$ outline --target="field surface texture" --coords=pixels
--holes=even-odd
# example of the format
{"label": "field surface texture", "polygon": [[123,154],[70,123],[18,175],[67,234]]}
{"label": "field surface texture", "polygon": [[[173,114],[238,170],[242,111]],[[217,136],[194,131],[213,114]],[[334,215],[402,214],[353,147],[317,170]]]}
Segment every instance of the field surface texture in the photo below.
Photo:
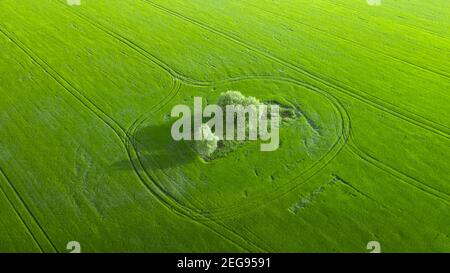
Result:
{"label": "field surface texture", "polygon": [[[368,241],[379,241],[383,252],[450,252],[450,0],[313,0],[246,0],[214,1],[192,0],[81,0],[78,5],[69,5],[66,0],[0,0],[0,252],[67,252],[68,241],[79,241],[83,252],[366,252]],[[192,104],[194,96],[213,103],[226,90],[235,90],[263,101],[275,101],[298,111],[298,118],[280,127],[280,148],[272,152],[260,152],[260,141],[250,142],[217,159],[205,161],[186,143],[171,139],[171,109],[178,104]]]}

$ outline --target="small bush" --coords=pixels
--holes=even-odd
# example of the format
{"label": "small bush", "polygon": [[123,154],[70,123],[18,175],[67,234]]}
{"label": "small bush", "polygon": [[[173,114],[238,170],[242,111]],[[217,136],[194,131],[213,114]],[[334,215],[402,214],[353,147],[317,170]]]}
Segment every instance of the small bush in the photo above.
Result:
{"label": "small bush", "polygon": [[282,118],[294,118],[296,117],[296,113],[294,109],[290,108],[281,108],[280,110],[280,114]]}

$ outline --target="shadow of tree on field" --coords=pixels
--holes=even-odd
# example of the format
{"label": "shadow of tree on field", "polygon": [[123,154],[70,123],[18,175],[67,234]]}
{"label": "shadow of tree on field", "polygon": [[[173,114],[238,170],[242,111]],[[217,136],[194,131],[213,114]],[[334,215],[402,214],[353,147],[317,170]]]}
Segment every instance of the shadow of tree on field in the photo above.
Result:
{"label": "shadow of tree on field", "polygon": [[[147,170],[148,169],[158,170],[172,169],[176,167],[184,165],[197,159],[198,157],[196,153],[191,149],[188,142],[184,141],[175,141],[171,135],[171,123],[165,123],[158,125],[151,125],[140,128],[135,132],[135,147],[139,158]],[[134,169],[129,160],[123,160],[112,164],[112,169],[125,170],[130,170]]]}

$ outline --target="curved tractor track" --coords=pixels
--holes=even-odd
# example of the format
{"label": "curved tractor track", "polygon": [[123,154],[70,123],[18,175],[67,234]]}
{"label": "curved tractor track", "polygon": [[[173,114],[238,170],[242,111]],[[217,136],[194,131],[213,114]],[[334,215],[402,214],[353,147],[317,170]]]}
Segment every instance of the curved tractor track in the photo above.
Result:
{"label": "curved tractor track", "polygon": [[[241,216],[250,213],[259,208],[263,207],[280,198],[307,182],[331,162],[339,153],[347,143],[350,151],[366,162],[388,173],[394,177],[426,193],[438,198],[442,201],[448,203],[448,195],[437,190],[415,178],[401,172],[392,167],[385,164],[366,153],[358,147],[354,140],[351,130],[351,119],[348,112],[338,99],[328,93],[306,84],[290,78],[278,78],[266,76],[243,76],[215,82],[213,85],[219,85],[227,83],[249,80],[268,80],[284,82],[288,82],[300,86],[307,87],[319,93],[327,98],[334,106],[341,120],[341,133],[337,141],[325,155],[314,164],[291,180],[270,194],[270,197],[265,196],[261,196],[244,205],[224,207],[212,210],[207,210],[196,207],[189,207],[182,203],[165,190],[162,185],[159,186],[163,194],[191,213],[189,217],[194,218],[200,221],[205,220],[224,220]],[[148,177],[155,177],[145,167],[142,163],[137,146],[137,140],[134,134],[140,125],[150,118],[157,111],[153,111],[148,113],[146,117],[142,117],[136,121],[132,129],[127,133],[131,140],[130,144],[134,146],[133,150],[137,151],[136,156],[139,160],[139,164]],[[152,182],[159,183],[156,179],[151,179]],[[171,179],[166,175],[169,180]],[[303,180],[297,181],[302,178]]]}
{"label": "curved tractor track", "polygon": [[439,190],[423,182],[418,179],[407,174],[379,160],[373,156],[363,151],[358,145],[355,141],[353,134],[350,132],[349,140],[348,141],[347,146],[351,152],[357,156],[362,160],[368,163],[389,174],[395,178],[413,187],[426,194],[435,198],[448,205],[450,204],[450,198],[449,194]]}
{"label": "curved tractor track", "polygon": [[[264,251],[264,248],[246,239],[219,221],[230,217],[234,217],[261,206],[259,202],[250,203],[246,207],[238,206],[217,210],[212,213],[206,213],[202,210],[186,207],[180,204],[161,187],[146,170],[136,149],[135,133],[141,124],[173,99],[178,93],[182,83],[195,86],[209,86],[242,80],[266,79],[289,82],[295,84],[308,87],[324,96],[332,102],[341,119],[342,130],[339,139],[327,153],[310,168],[285,185],[276,190],[272,196],[261,198],[261,202],[267,204],[285,195],[311,179],[334,159],[348,142],[351,150],[364,160],[385,170],[403,180],[413,180],[415,186],[419,181],[404,174],[400,175],[392,170],[382,166],[380,161],[374,160],[357,147],[351,136],[351,121],[346,110],[336,97],[326,92],[291,78],[276,78],[268,76],[246,76],[214,82],[198,81],[190,78],[174,70],[145,49],[127,38],[107,28],[76,11],[69,10],[119,41],[132,48],[147,59],[161,68],[174,78],[171,90],[166,98],[153,107],[151,112],[141,116],[126,130],[110,116],[101,109],[34,52],[5,30],[0,29],[1,33],[10,39],[44,71],[66,91],[96,116],[112,130],[125,150],[136,175],[148,191],[164,206],[179,215],[190,219],[208,228],[230,242],[247,251]],[[354,89],[348,86],[339,86],[269,53],[263,52],[247,42],[237,39],[232,35],[216,29],[150,2],[146,1],[159,9],[213,32],[258,54],[287,67],[338,91],[370,105],[375,108],[446,138],[450,140],[449,128],[413,113],[401,109],[389,103],[364,92]],[[426,189],[432,194],[448,202],[448,199],[430,189]],[[354,94],[353,90],[367,95]]]}
{"label": "curved tractor track", "polygon": [[[298,25],[304,26],[314,30],[326,36],[346,42],[362,49],[365,51],[381,55],[394,61],[402,63],[406,65],[411,66],[423,71],[432,73],[448,80],[450,77],[447,73],[439,70],[434,67],[425,67],[413,62],[395,56],[383,50],[378,49],[369,47],[359,42],[354,41],[346,38],[342,36],[334,34],[333,32],[327,31],[320,28],[294,19],[290,17],[272,10],[265,9],[248,1],[245,1],[247,5],[249,5],[261,11],[262,12],[267,13],[280,18],[286,19]],[[333,1],[331,4],[336,5]]]}
{"label": "curved tractor track", "polygon": [[136,156],[136,151],[133,150],[134,146],[129,145],[130,141],[126,131],[122,126],[85,96],[72,84],[55,70],[51,66],[24,44],[4,29],[0,28],[0,32],[9,39],[31,59],[47,74],[61,86],[67,93],[78,101],[111,129],[117,137],[119,142],[127,153],[128,158],[138,179],[144,186],[148,190],[151,195],[155,196],[162,205],[174,212],[177,212],[179,215],[186,216],[192,220],[206,227],[233,244],[246,251],[264,251],[264,249],[228,228],[224,224],[209,221],[205,224],[206,221],[197,221],[195,217],[189,217],[190,212],[178,207],[171,199],[166,198],[166,194],[161,194],[160,189],[152,182],[150,177],[141,172],[142,168],[139,161],[132,158]]}
{"label": "curved tractor track", "polygon": [[[250,43],[222,30],[217,29],[197,20],[193,19],[148,0],[141,0],[166,13],[176,17],[222,37],[247,49],[265,58],[280,64],[309,78],[328,87],[354,99],[362,102],[378,110],[389,114],[397,118],[429,131],[440,136],[450,140],[450,127],[433,121],[413,112],[401,108],[389,102],[361,90],[356,89],[343,83],[334,83],[317,75],[268,52],[260,49]],[[130,39],[101,24],[97,21],[69,7],[65,4],[57,0],[53,0],[63,5],[72,13],[131,48],[147,59],[161,68],[174,78],[188,85],[195,86],[210,86],[214,81],[204,81],[191,78],[175,70],[147,50]]]}
{"label": "curved tractor track", "polygon": [[[162,194],[166,195],[165,198],[169,198],[179,206],[189,212],[189,217],[199,220],[205,220],[209,221],[216,220],[222,220],[236,217],[253,211],[258,208],[265,206],[271,202],[280,198],[305,183],[326,166],[337,156],[346,143],[350,132],[350,120],[345,110],[340,102],[333,96],[321,90],[294,79],[264,76],[245,76],[236,78],[214,82],[214,85],[249,80],[267,80],[283,82],[305,87],[325,97],[333,106],[340,120],[340,130],[341,132],[336,141],[328,151],[316,162],[292,179],[287,183],[270,193],[269,197],[265,195],[256,197],[250,202],[243,205],[226,207],[212,210],[207,210],[199,208],[187,206],[182,203],[165,190],[162,185],[158,185]],[[134,133],[139,126],[153,115],[154,112],[150,112],[146,118],[142,118],[136,123],[133,131],[130,131],[131,140],[130,145],[133,145],[132,151],[138,151],[137,144],[137,140]],[[150,178],[152,182],[159,184],[152,173],[145,168],[139,155],[139,151],[135,155],[138,160],[137,165],[142,167],[142,171]],[[298,180],[304,178],[300,181]]]}
{"label": "curved tractor track", "polygon": [[157,4],[149,0],[141,0],[164,12],[222,37],[247,49],[257,54],[282,65],[330,88],[369,105],[384,112],[388,113],[398,118],[441,136],[447,139],[450,139],[450,127],[428,119],[420,115],[401,108],[389,102],[361,90],[359,90],[340,82],[332,82],[328,79],[323,78],[313,72],[309,71],[267,51],[259,49],[254,45],[232,34],[220,29],[218,29],[202,22]]}

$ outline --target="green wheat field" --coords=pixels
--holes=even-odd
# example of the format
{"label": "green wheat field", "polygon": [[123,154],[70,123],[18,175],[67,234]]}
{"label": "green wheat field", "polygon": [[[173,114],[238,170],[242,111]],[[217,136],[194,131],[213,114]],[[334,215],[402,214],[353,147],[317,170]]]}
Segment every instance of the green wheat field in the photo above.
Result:
{"label": "green wheat field", "polygon": [[[82,252],[369,252],[366,246],[371,241],[380,242],[382,252],[450,252],[450,1],[440,0],[91,0],[72,1],[62,0],[0,0],[0,252],[71,252],[66,247],[69,241],[79,241]],[[192,103],[194,96],[213,101],[226,90],[235,90],[263,101],[273,101],[298,109],[299,117],[280,128],[280,147],[274,152],[259,151],[260,141],[248,142],[222,157],[205,162],[186,143],[170,138],[171,110],[175,105]]]}

